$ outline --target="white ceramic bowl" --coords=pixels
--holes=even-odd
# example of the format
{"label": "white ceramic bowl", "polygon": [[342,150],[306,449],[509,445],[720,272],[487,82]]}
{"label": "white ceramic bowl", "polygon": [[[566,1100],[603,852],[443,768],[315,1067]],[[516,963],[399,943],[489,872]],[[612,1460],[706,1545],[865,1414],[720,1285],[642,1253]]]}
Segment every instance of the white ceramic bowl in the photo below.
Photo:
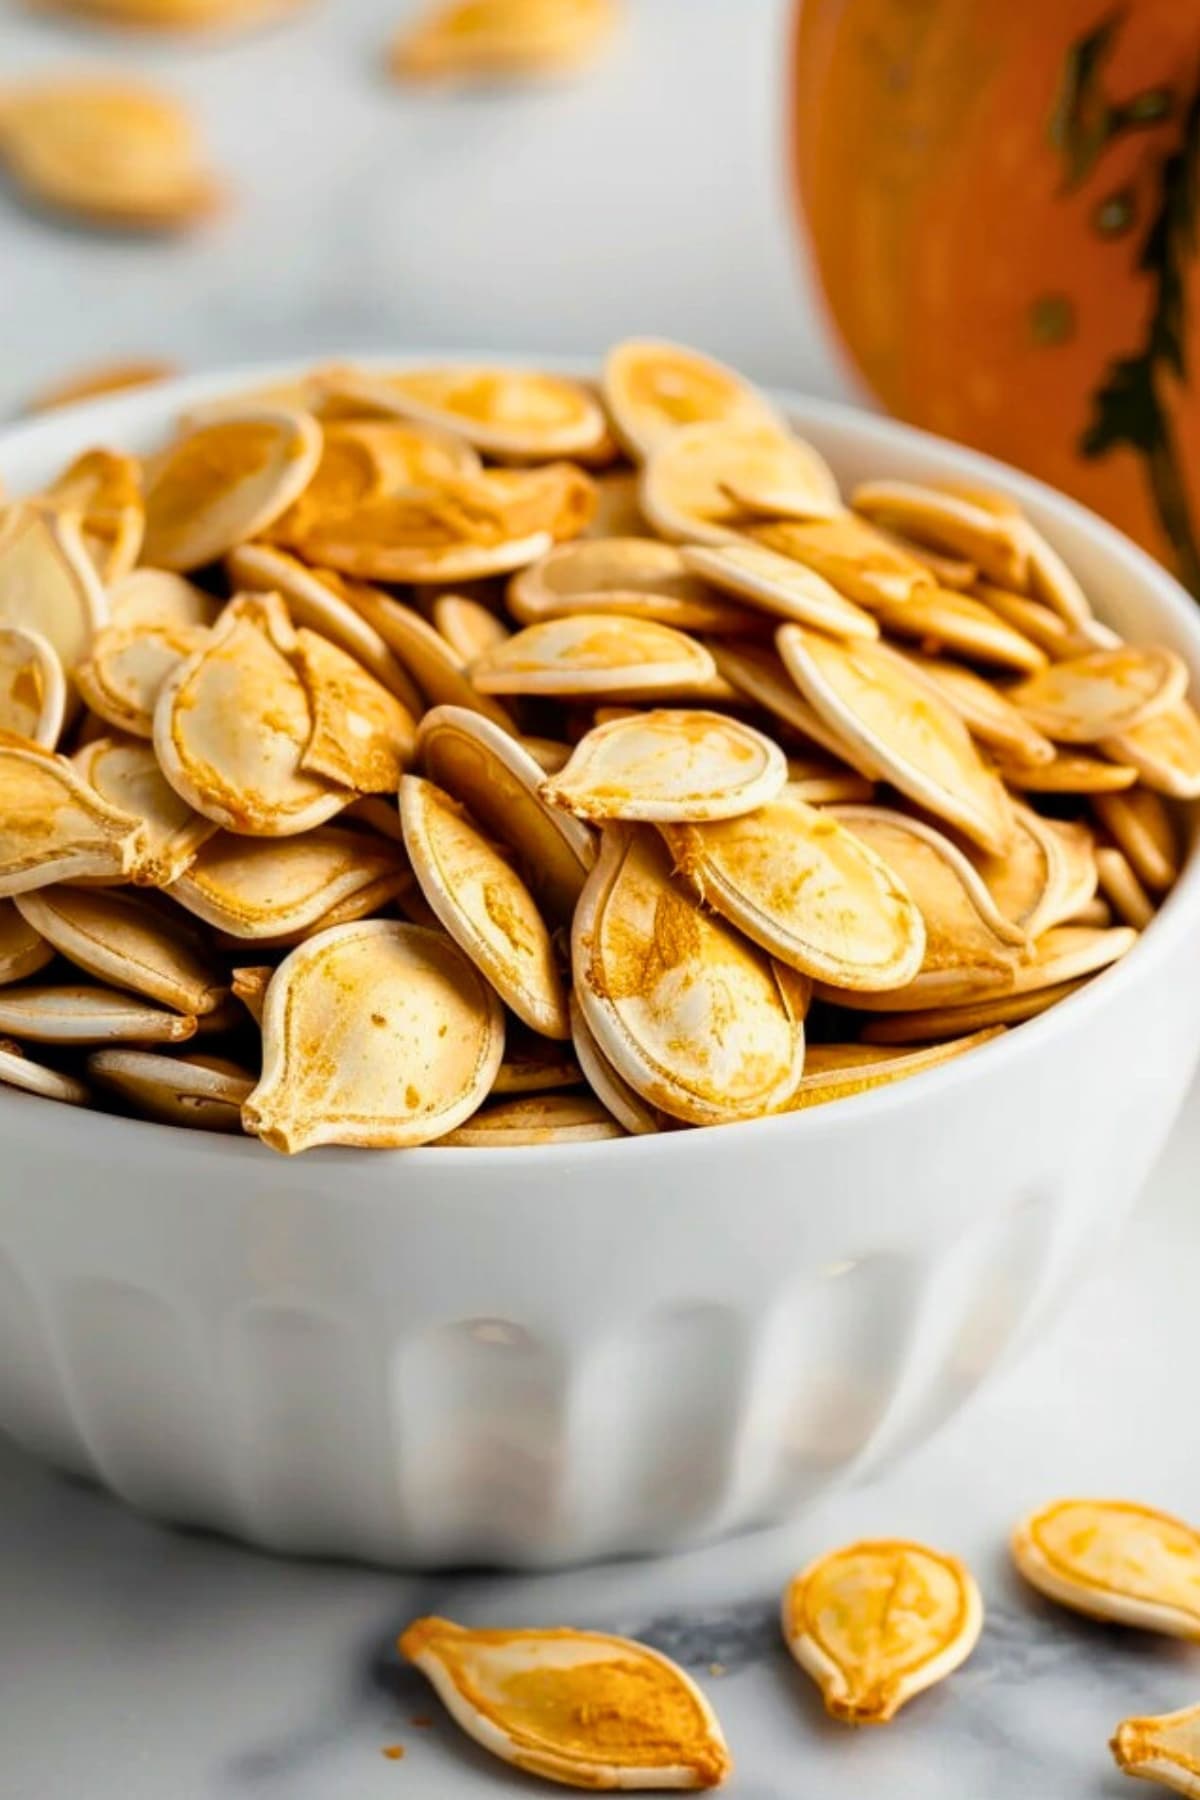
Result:
{"label": "white ceramic bowl", "polygon": [[[979,1052],[896,1086],[801,1115],[720,1129],[567,1148],[313,1153],[287,1161],[254,1144],[88,1113],[0,1093],[0,1425],[35,1454],[104,1483],[136,1507],[163,1518],[211,1526],[271,1549],[425,1566],[473,1559],[531,1566],[673,1547],[782,1516],[925,1437],[1051,1317],[1129,1209],[1179,1107],[1200,1043],[1200,868],[1196,859],[1135,952],[1072,999]],[[783,403],[848,484],[868,475],[975,478],[1012,492],[1067,557],[1104,615],[1126,634],[1175,645],[1200,681],[1200,611],[1160,567],[1096,517],[1004,467],[892,422],[785,396]],[[112,399],[16,428],[0,439],[0,474],[11,492],[33,486],[93,440],[147,446],[181,407],[238,383],[226,375]]]}

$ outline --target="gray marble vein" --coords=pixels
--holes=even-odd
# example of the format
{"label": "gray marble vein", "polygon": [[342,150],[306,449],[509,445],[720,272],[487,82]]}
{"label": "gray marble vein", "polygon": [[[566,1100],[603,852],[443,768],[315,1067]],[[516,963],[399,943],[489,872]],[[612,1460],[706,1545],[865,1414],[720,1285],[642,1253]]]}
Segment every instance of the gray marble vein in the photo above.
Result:
{"label": "gray marble vein", "polygon": [[592,353],[628,332],[671,334],[742,359],[762,377],[828,393],[840,384],[801,279],[801,253],[785,184],[783,42],[791,0],[633,0],[627,29],[586,81],[466,95],[401,90],[383,77],[383,45],[415,0],[320,0],[278,29],[198,47],[80,30],[10,0],[0,6],[0,77],[91,64],[144,75],[189,102],[230,191],[228,206],[201,232],[161,243],[95,234],[24,210],[0,182],[0,418],[30,392],[77,363],[114,355],[163,355],[200,368],[289,356],[429,345]]}

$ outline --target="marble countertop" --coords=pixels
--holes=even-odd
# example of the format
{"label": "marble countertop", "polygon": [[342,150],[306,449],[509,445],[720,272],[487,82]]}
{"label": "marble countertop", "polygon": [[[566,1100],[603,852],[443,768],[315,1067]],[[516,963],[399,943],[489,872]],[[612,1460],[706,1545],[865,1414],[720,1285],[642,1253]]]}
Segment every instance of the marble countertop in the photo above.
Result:
{"label": "marble countertop", "polygon": [[[717,1707],[738,1764],[729,1800],[1112,1800],[1129,1786],[1110,1764],[1105,1742],[1121,1716],[1190,1704],[1200,1693],[1196,1650],[1078,1621],[1024,1591],[1006,1563],[1005,1534],[1023,1508],[1064,1492],[1128,1494],[1200,1518],[1200,1464],[1194,1444],[1195,1297],[1199,1264],[1200,1088],[1120,1248],[1095,1275],[1055,1334],[925,1449],[878,1482],[833,1498],[789,1527],[670,1559],[541,1576],[458,1574],[417,1578],[326,1564],[292,1564],[143,1522],[103,1495],[0,1451],[0,1790],[7,1800],[336,1800],[481,1800],[549,1791],[493,1762],[458,1734],[419,1677],[399,1663],[393,1639],[411,1616],[434,1610],[468,1623],[571,1624],[633,1633],[693,1667]],[[967,1556],[981,1581],[989,1614],[981,1644],[966,1668],[883,1730],[856,1734],[825,1721],[814,1691],[784,1653],[775,1616],[786,1577],[817,1551],[860,1534],[913,1535]]]}
{"label": "marble countertop", "polygon": [[21,209],[0,185],[0,417],[72,365],[113,356],[162,356],[196,368],[302,354],[440,346],[594,353],[623,334],[667,334],[734,358],[758,377],[825,394],[841,386],[806,290],[784,160],[786,31],[792,0],[628,0],[628,24],[601,65],[568,84],[454,95],[399,89],[382,74],[382,50],[393,27],[420,0],[317,0],[271,32],[199,46],[80,30],[13,0],[0,0],[0,81],[45,70],[94,67],[142,75],[188,101],[230,192],[229,206],[202,231],[176,241],[150,242],[73,230]]}
{"label": "marble countertop", "polygon": [[[1004,1556],[1005,1531],[1023,1507],[1066,1490],[1129,1492],[1198,1518],[1200,1485],[1190,1393],[1200,1252],[1200,1095],[1123,1243],[1055,1335],[928,1448],[877,1483],[832,1500],[788,1529],[677,1558],[539,1578],[460,1576],[418,1579],[328,1565],[293,1565],[149,1524],[0,1448],[0,1795],[12,1800],[452,1800],[536,1791],[462,1741],[392,1645],[412,1615],[434,1609],[470,1622],[572,1623],[632,1632],[694,1666],[708,1685],[738,1760],[733,1800],[1060,1800],[1122,1793],[1104,1743],[1123,1713],[1177,1707],[1200,1693],[1196,1655],[1054,1616],[1017,1585]],[[235,192],[229,211],[200,237],[168,245],[102,239],[53,225],[0,198],[0,416],[40,384],[93,357],[160,353],[193,367],[305,352],[453,344],[591,352],[625,331],[673,334],[734,358],[761,377],[829,393],[845,389],[823,340],[786,213],[780,72],[787,0],[632,0],[630,28],[602,70],[566,88],[453,99],[397,93],[378,76],[379,47],[403,0],[333,0],[267,35],[197,51],[78,33],[0,3],[0,73],[86,63],[140,68],[191,99]],[[966,1670],[881,1733],[853,1735],[825,1723],[812,1690],[783,1654],[774,1614],[786,1576],[820,1547],[874,1532],[918,1535],[969,1557],[990,1608],[986,1637]]]}

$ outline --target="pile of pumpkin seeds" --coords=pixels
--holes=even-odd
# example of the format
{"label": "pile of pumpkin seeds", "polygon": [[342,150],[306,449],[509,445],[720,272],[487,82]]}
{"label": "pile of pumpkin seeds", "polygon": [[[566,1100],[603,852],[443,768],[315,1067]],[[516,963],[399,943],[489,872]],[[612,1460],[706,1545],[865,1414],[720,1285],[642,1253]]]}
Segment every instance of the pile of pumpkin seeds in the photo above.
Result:
{"label": "pile of pumpkin seeds", "polygon": [[612,350],[596,385],[544,372],[477,366],[318,369],[290,385],[209,401],[145,457],[108,444],[86,450],[46,489],[0,507],[0,1081],[29,1092],[201,1129],[252,1132],[272,1147],[567,1144],[755,1118],[851,1096],[955,1057],[1067,997],[1130,949],[1180,871],[1180,803],[1200,797],[1200,726],[1175,652],[1118,640],[1051,545],[1002,493],[879,478],[844,496],[825,461],[750,383],[677,345],[631,340]]}

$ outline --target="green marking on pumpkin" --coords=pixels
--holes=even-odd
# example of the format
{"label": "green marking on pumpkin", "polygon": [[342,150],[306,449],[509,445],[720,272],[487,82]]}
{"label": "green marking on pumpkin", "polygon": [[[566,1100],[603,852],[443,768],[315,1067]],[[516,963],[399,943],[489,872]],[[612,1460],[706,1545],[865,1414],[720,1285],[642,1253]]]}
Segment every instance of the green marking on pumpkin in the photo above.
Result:
{"label": "green marking on pumpkin", "polygon": [[1030,330],[1034,343],[1042,347],[1055,347],[1067,342],[1075,335],[1076,315],[1074,302],[1068,296],[1061,294],[1046,294],[1035,298],[1030,304],[1029,315]]}
{"label": "green marking on pumpkin", "polygon": [[1120,237],[1131,229],[1136,219],[1136,200],[1132,189],[1125,188],[1107,196],[1096,204],[1092,215],[1094,228],[1102,236],[1108,238]]}
{"label": "green marking on pumpkin", "polygon": [[1063,159],[1066,190],[1071,191],[1083,184],[1094,170],[1105,150],[1115,141],[1130,132],[1152,128],[1170,118],[1175,108],[1175,96],[1168,86],[1150,88],[1123,102],[1111,100],[1103,86],[1104,71],[1125,16],[1123,8],[1116,8],[1073,44],[1065,58],[1048,128],[1049,141]]}
{"label": "green marking on pumpkin", "polygon": [[1145,91],[1128,102],[1119,115],[1130,125],[1146,125],[1160,122],[1170,116],[1175,99],[1170,89],[1159,88]]}
{"label": "green marking on pumpkin", "polygon": [[[1069,52],[1050,124],[1050,140],[1063,156],[1068,191],[1090,176],[1106,149],[1123,134],[1179,117],[1179,135],[1157,170],[1157,200],[1136,259],[1136,268],[1150,283],[1150,305],[1142,340],[1129,354],[1114,359],[1092,397],[1092,416],[1079,442],[1080,454],[1092,460],[1124,447],[1141,458],[1159,522],[1173,549],[1180,579],[1200,597],[1200,541],[1192,515],[1178,442],[1164,395],[1168,388],[1188,385],[1186,334],[1189,296],[1188,279],[1197,252],[1200,211],[1200,77],[1183,107],[1169,88],[1158,85],[1118,105],[1106,96],[1102,78],[1125,14],[1117,9],[1077,42]],[[1104,234],[1119,237],[1134,221],[1133,197],[1114,194],[1101,203],[1092,220]],[[1129,198],[1128,218],[1115,201]]]}

